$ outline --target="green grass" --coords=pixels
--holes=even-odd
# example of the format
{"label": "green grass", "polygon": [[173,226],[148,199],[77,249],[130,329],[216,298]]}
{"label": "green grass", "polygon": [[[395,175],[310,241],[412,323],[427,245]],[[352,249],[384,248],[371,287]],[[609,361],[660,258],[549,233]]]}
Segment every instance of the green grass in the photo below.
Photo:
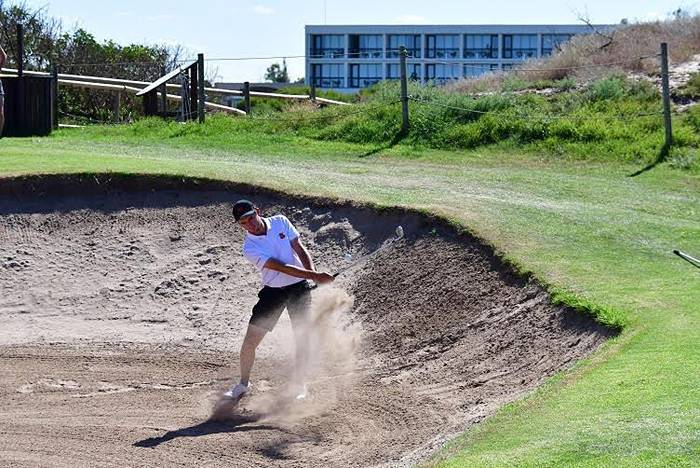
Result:
{"label": "green grass", "polygon": [[682,88],[678,90],[678,95],[685,98],[696,99],[700,98],[700,73],[696,72],[695,73],[691,73],[690,78],[686,84]]}
{"label": "green grass", "polygon": [[[648,83],[612,75],[576,88],[571,80],[544,82],[527,82],[515,77],[504,82],[504,89],[496,93],[477,96],[447,92],[442,88],[410,84],[410,130],[402,139],[403,144],[450,151],[464,149],[484,149],[496,146],[503,151],[527,152],[555,160],[625,161],[650,164],[662,158],[660,149],[664,139],[661,98],[658,90]],[[349,107],[330,107],[311,114],[306,110],[280,113],[256,111],[252,119],[215,119],[218,123],[197,132],[218,127],[217,136],[251,130],[277,137],[283,135],[319,141],[382,145],[398,138],[401,125],[401,109],[398,102],[399,92],[397,83],[384,82],[364,91],[361,105]],[[678,154],[675,158],[677,168],[700,171],[700,159],[694,156],[700,147],[697,118],[690,113],[674,117],[674,138]],[[542,88],[550,85],[555,92],[547,95],[517,92],[523,89]],[[161,129],[160,134],[176,137],[179,131],[171,127],[167,130]]]}
{"label": "green grass", "polygon": [[437,149],[419,141],[391,146],[381,142],[356,144],[343,140],[324,141],[304,134],[304,129],[276,131],[253,122],[212,119],[204,126],[144,122],[131,126],[60,131],[48,139],[0,139],[0,174],[99,172],[156,173],[218,178],[254,184],[291,192],[431,210],[463,226],[494,246],[508,261],[541,280],[557,298],[625,331],[587,360],[553,378],[533,394],[506,407],[453,442],[433,463],[448,466],[693,466],[700,457],[700,271],[672,255],[673,248],[700,254],[700,175],[695,169],[681,170],[664,163],[636,177],[628,177],[647,161],[591,154],[586,160],[566,152],[561,156],[542,154],[527,144],[522,151],[512,142],[482,145],[468,151]]}
{"label": "green grass", "polygon": [[[241,150],[245,133],[251,133],[249,149],[255,151],[260,143],[259,134],[276,143],[266,146],[276,152],[291,140],[307,145],[313,141],[323,141],[337,148],[348,142],[367,147],[367,152],[386,150],[400,140],[402,145],[441,151],[446,160],[456,156],[455,151],[468,149],[489,152],[527,154],[531,157],[556,161],[621,161],[649,165],[665,158],[677,169],[700,173],[700,107],[673,117],[674,148],[671,154],[663,155],[664,131],[660,95],[652,85],[613,75],[577,88],[568,80],[557,82],[527,82],[514,78],[505,82],[506,91],[478,96],[444,92],[442,88],[412,84],[410,91],[410,131],[400,139],[401,115],[397,83],[382,83],[364,92],[362,103],[354,106],[328,107],[312,113],[301,105],[274,104],[286,108],[287,112],[277,112],[262,102],[248,119],[214,116],[203,126],[190,126],[148,118],[129,126],[92,129],[85,132],[91,139],[156,140],[168,145],[197,144],[201,147],[227,150],[233,143]],[[550,95],[510,92],[511,89],[540,87],[551,84],[556,92]]]}

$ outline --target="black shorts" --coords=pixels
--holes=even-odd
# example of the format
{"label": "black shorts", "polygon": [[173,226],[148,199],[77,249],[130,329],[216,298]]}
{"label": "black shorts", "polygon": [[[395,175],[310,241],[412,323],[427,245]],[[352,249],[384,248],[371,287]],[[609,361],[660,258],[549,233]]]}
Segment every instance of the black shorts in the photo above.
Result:
{"label": "black shorts", "polygon": [[267,330],[272,331],[279,319],[284,308],[287,308],[293,327],[300,325],[306,320],[311,300],[311,288],[309,283],[304,280],[285,287],[277,288],[266,286],[258,293],[259,300],[253,308],[252,316],[249,323]]}

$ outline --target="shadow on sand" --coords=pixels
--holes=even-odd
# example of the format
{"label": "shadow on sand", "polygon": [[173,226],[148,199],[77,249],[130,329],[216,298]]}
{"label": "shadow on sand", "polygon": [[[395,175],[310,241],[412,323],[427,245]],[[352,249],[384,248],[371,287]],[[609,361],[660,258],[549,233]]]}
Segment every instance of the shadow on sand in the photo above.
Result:
{"label": "shadow on sand", "polygon": [[195,425],[167,432],[161,436],[147,438],[134,443],[133,446],[138,447],[142,447],[153,448],[171,440],[183,437],[197,437],[221,433],[229,433],[244,432],[260,430],[275,430],[283,432],[289,432],[284,429],[273,425],[262,424],[254,425],[247,425],[259,421],[263,415],[252,414],[250,415],[235,415],[224,421],[208,420]]}

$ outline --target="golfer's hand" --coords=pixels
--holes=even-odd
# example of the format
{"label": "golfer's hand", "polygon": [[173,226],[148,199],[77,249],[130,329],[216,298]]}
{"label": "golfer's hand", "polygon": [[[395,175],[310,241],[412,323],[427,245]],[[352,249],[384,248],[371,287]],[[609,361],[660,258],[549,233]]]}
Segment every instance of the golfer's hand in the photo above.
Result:
{"label": "golfer's hand", "polygon": [[317,272],[313,278],[312,278],[315,283],[320,284],[327,284],[333,282],[335,278],[331,274],[324,272]]}

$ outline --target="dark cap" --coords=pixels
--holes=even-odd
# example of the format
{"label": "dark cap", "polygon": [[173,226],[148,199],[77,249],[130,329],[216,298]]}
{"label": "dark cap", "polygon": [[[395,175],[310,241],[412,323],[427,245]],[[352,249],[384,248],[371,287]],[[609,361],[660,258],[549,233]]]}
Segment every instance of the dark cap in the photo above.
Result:
{"label": "dark cap", "polygon": [[255,207],[251,201],[243,199],[236,202],[233,206],[232,212],[234,217],[237,222],[243,217],[255,213]]}

